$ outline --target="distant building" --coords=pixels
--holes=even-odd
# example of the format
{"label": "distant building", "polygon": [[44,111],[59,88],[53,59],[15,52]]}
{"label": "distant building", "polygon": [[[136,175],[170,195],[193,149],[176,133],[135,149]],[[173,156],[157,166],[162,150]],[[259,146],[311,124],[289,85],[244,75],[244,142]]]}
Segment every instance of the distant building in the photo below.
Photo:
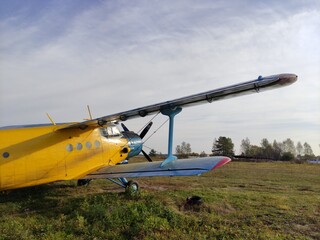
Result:
{"label": "distant building", "polygon": [[320,164],[320,160],[316,159],[317,160],[309,160],[306,162],[310,163],[315,164]]}

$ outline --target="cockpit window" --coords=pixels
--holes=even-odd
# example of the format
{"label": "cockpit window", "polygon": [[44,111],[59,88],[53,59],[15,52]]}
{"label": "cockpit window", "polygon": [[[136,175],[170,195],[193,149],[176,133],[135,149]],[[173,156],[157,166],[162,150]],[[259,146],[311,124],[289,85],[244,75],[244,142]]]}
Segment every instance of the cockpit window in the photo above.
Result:
{"label": "cockpit window", "polygon": [[111,137],[120,136],[121,134],[118,128],[116,127],[118,126],[112,125],[105,128],[102,128],[100,129],[101,133],[102,136],[107,137]]}

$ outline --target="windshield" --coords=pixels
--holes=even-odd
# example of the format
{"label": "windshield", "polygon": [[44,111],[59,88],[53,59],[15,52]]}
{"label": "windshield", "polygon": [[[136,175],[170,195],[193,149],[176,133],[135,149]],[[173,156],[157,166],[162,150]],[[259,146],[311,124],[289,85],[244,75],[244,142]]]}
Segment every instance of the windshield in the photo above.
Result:
{"label": "windshield", "polygon": [[112,125],[105,128],[102,128],[100,129],[101,133],[102,136],[107,137],[119,136],[121,135],[120,130],[116,127],[118,126]]}

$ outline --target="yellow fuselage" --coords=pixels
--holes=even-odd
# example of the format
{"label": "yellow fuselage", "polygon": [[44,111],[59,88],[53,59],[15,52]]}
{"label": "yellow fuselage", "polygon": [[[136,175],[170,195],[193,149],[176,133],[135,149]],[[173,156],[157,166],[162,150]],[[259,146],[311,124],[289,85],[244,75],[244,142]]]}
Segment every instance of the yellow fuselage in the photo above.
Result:
{"label": "yellow fuselage", "polygon": [[128,140],[120,136],[107,138],[101,134],[100,128],[95,128],[82,130],[78,128],[60,130],[56,130],[57,126],[52,125],[50,126],[44,126],[13,128],[5,129],[0,130],[0,190],[4,190],[43,184],[56,181],[63,180],[79,179],[87,174],[105,166],[114,165],[124,160],[128,154]]}

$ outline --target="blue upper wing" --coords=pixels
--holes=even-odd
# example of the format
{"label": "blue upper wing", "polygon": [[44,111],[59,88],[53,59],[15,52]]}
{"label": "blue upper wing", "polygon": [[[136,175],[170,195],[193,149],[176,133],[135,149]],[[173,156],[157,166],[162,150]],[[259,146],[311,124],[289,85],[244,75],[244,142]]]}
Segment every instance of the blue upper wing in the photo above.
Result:
{"label": "blue upper wing", "polygon": [[95,127],[99,125],[103,125],[108,122],[117,121],[123,121],[134,118],[139,117],[143,117],[147,115],[156,113],[162,110],[169,109],[173,109],[177,107],[186,107],[204,103],[211,103],[220,100],[248,94],[255,93],[276,88],[283,87],[289,85],[293,83],[297,80],[297,75],[293,74],[279,74],[266,77],[260,77],[254,80],[233,85],[192,95],[184,97],[169,101],[163,102],[134,109],[109,115],[91,120],[86,121],[79,123],[74,123],[60,127],[59,129],[64,129],[73,128],[77,127],[84,128],[92,126]]}

